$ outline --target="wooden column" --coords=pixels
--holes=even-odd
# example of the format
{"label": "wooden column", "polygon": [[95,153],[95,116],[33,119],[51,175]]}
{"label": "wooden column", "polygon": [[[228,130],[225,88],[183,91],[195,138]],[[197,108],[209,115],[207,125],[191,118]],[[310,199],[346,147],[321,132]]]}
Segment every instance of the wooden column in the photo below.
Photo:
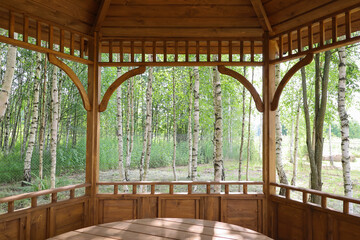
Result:
{"label": "wooden column", "polygon": [[98,64],[99,54],[98,35],[95,31],[93,41],[89,41],[88,45],[89,53],[89,59],[94,61],[94,64],[88,64],[88,93],[89,99],[91,106],[91,110],[87,112],[87,131],[86,154],[86,183],[90,183],[92,185],[86,189],[86,195],[90,196],[89,211],[88,220],[86,221],[89,225],[93,225],[97,223],[96,195],[98,191],[98,187],[96,184],[99,179],[99,149],[100,127],[99,117],[100,118],[98,107],[100,102],[100,70]]}
{"label": "wooden column", "polygon": [[265,32],[264,37],[264,51],[263,55],[264,59],[263,74],[263,100],[264,104],[263,123],[263,170],[264,192],[266,198],[264,202],[264,233],[270,236],[272,235],[272,221],[271,214],[272,210],[270,202],[270,194],[275,194],[275,187],[269,185],[270,182],[276,182],[276,172],[275,163],[276,159],[275,148],[275,111],[271,111],[271,103],[275,90],[275,64],[270,64],[270,60],[275,58],[276,45],[275,41],[269,40],[268,32]]}

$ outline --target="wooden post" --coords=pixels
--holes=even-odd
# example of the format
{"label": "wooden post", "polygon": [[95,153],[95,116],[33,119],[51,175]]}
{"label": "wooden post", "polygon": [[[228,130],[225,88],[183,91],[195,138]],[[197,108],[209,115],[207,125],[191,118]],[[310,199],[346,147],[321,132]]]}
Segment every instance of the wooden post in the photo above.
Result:
{"label": "wooden post", "polygon": [[270,64],[270,60],[275,59],[276,44],[275,41],[270,40],[268,32],[265,32],[264,37],[264,53],[263,60],[264,58],[263,75],[263,100],[264,104],[263,123],[263,170],[264,192],[266,198],[264,202],[264,233],[270,236],[273,236],[272,223],[272,210],[270,198],[270,194],[275,194],[275,186],[270,186],[270,182],[276,182],[276,177],[275,162],[276,158],[275,149],[275,111],[271,111],[271,104],[275,89],[275,64]]}
{"label": "wooden post", "polygon": [[92,185],[86,189],[86,195],[90,197],[89,208],[89,218],[87,222],[91,225],[97,224],[97,216],[96,195],[98,191],[97,183],[99,178],[99,147],[100,127],[99,117],[100,117],[98,108],[100,101],[100,70],[98,64],[99,56],[98,51],[99,45],[98,34],[96,31],[94,34],[94,40],[89,42],[88,46],[89,50],[89,59],[94,61],[94,64],[88,64],[88,93],[89,99],[91,106],[91,111],[87,111],[87,125],[86,160],[86,183],[90,183]]}

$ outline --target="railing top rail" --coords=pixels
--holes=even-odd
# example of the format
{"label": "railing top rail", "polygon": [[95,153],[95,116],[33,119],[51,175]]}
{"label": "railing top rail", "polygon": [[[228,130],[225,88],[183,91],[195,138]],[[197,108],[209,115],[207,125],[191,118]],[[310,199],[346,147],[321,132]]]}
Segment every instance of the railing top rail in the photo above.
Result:
{"label": "railing top rail", "polygon": [[260,181],[222,181],[218,182],[212,181],[170,181],[166,182],[156,181],[131,181],[127,182],[98,182],[97,185],[208,185],[206,184],[215,185],[237,185],[235,184],[244,185],[263,185],[264,183]]}
{"label": "railing top rail", "polygon": [[12,202],[13,201],[19,200],[36,197],[49,194],[61,192],[71,190],[86,187],[88,187],[92,185],[89,183],[82,183],[84,184],[79,184],[66,186],[53,189],[42,190],[42,191],[26,193],[18,195],[1,198],[0,199],[0,203]]}

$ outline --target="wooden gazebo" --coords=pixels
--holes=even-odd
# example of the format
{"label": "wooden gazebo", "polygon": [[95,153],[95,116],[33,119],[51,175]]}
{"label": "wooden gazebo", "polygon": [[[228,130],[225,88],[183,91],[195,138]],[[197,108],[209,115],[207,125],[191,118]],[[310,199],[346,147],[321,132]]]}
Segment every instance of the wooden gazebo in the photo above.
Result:
{"label": "wooden gazebo", "polygon": [[[360,0],[174,0],[170,1],[162,0],[0,0],[0,27],[7,30],[7,34],[0,37],[0,41],[6,43],[48,54],[49,61],[66,72],[78,89],[87,113],[86,175],[85,183],[71,186],[3,198],[0,202],[8,205],[8,212],[0,216],[0,239],[42,239],[87,226],[125,219],[168,217],[195,218],[228,222],[256,230],[276,239],[360,239],[360,217],[349,213],[349,203],[360,204],[359,200],[324,193],[312,190],[277,184],[275,168],[275,112],[283,89],[294,73],[312,61],[313,54],[360,41]],[[147,66],[215,66],[220,72],[231,76],[243,84],[253,96],[257,110],[263,113],[263,182],[99,182],[99,157],[100,113],[105,111],[111,95],[126,79],[144,72]],[[261,66],[263,70],[263,90],[262,97],[246,78],[225,66]],[[113,82],[101,99],[100,67],[133,66],[134,68]],[[76,75],[61,59],[66,59],[88,65],[88,85],[87,92]],[[274,82],[275,64],[304,57],[288,71],[276,90]],[[14,211],[14,201],[31,198],[31,208]],[[338,212],[327,207],[328,199],[335,199],[343,202],[343,212]],[[115,188],[112,194],[101,194],[97,191],[100,185],[110,185]],[[37,197],[51,194],[51,204],[38,206]],[[321,206],[307,202],[309,193],[321,196]],[[137,193],[137,185],[150,185],[151,190],[148,194]],[[223,193],[211,193],[210,188],[215,184],[225,185]],[[175,185],[187,185],[187,194],[177,194],[174,190]],[[262,187],[263,193],[254,194],[247,190],[250,184]],[[155,193],[155,185],[169,185],[168,193]],[[193,193],[192,185],[206,185],[206,193]],[[57,201],[57,193],[69,190],[69,200]],[[133,186],[130,193],[119,192],[119,184]],[[291,191],[302,192],[302,202],[291,198]],[[230,192],[230,185],[242,185],[242,192]],[[276,190],[281,187],[286,188],[286,197],[278,196]],[[78,196],[74,193],[81,188],[85,189],[84,196]],[[146,54],[157,55],[149,62]]]}

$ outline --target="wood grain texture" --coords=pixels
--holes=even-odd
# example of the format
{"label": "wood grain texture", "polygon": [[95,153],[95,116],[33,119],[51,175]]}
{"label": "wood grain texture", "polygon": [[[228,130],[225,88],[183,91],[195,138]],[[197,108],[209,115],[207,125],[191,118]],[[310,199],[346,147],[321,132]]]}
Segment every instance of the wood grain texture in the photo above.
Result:
{"label": "wood grain texture", "polygon": [[263,112],[264,111],[264,107],[263,103],[259,94],[255,88],[245,77],[238,73],[230,69],[220,65],[218,68],[219,72],[221,73],[232,77],[239,81],[240,83],[244,85],[245,88],[249,91],[253,98],[257,109],[259,112]]}
{"label": "wood grain texture", "polygon": [[146,68],[145,66],[140,66],[140,67],[133,69],[125,73],[114,81],[107,90],[104,95],[99,106],[99,112],[102,112],[106,110],[110,98],[116,89],[124,82],[128,79],[134,76],[141,74],[145,72]]}
{"label": "wood grain texture", "polygon": [[91,106],[88,95],[85,89],[80,80],[77,76],[74,71],[63,62],[59,60],[56,56],[52,54],[48,54],[48,56],[49,62],[55,65],[64,71],[69,77],[75,85],[77,88],[80,94],[85,110],[89,111],[91,110]]}
{"label": "wood grain texture", "polygon": [[312,62],[313,58],[313,54],[312,53],[308,53],[305,58],[302,59],[297,63],[287,72],[278,85],[271,103],[271,110],[274,111],[278,108],[279,103],[281,95],[282,92],[286,85],[290,80],[295,73],[303,67],[304,67]]}

